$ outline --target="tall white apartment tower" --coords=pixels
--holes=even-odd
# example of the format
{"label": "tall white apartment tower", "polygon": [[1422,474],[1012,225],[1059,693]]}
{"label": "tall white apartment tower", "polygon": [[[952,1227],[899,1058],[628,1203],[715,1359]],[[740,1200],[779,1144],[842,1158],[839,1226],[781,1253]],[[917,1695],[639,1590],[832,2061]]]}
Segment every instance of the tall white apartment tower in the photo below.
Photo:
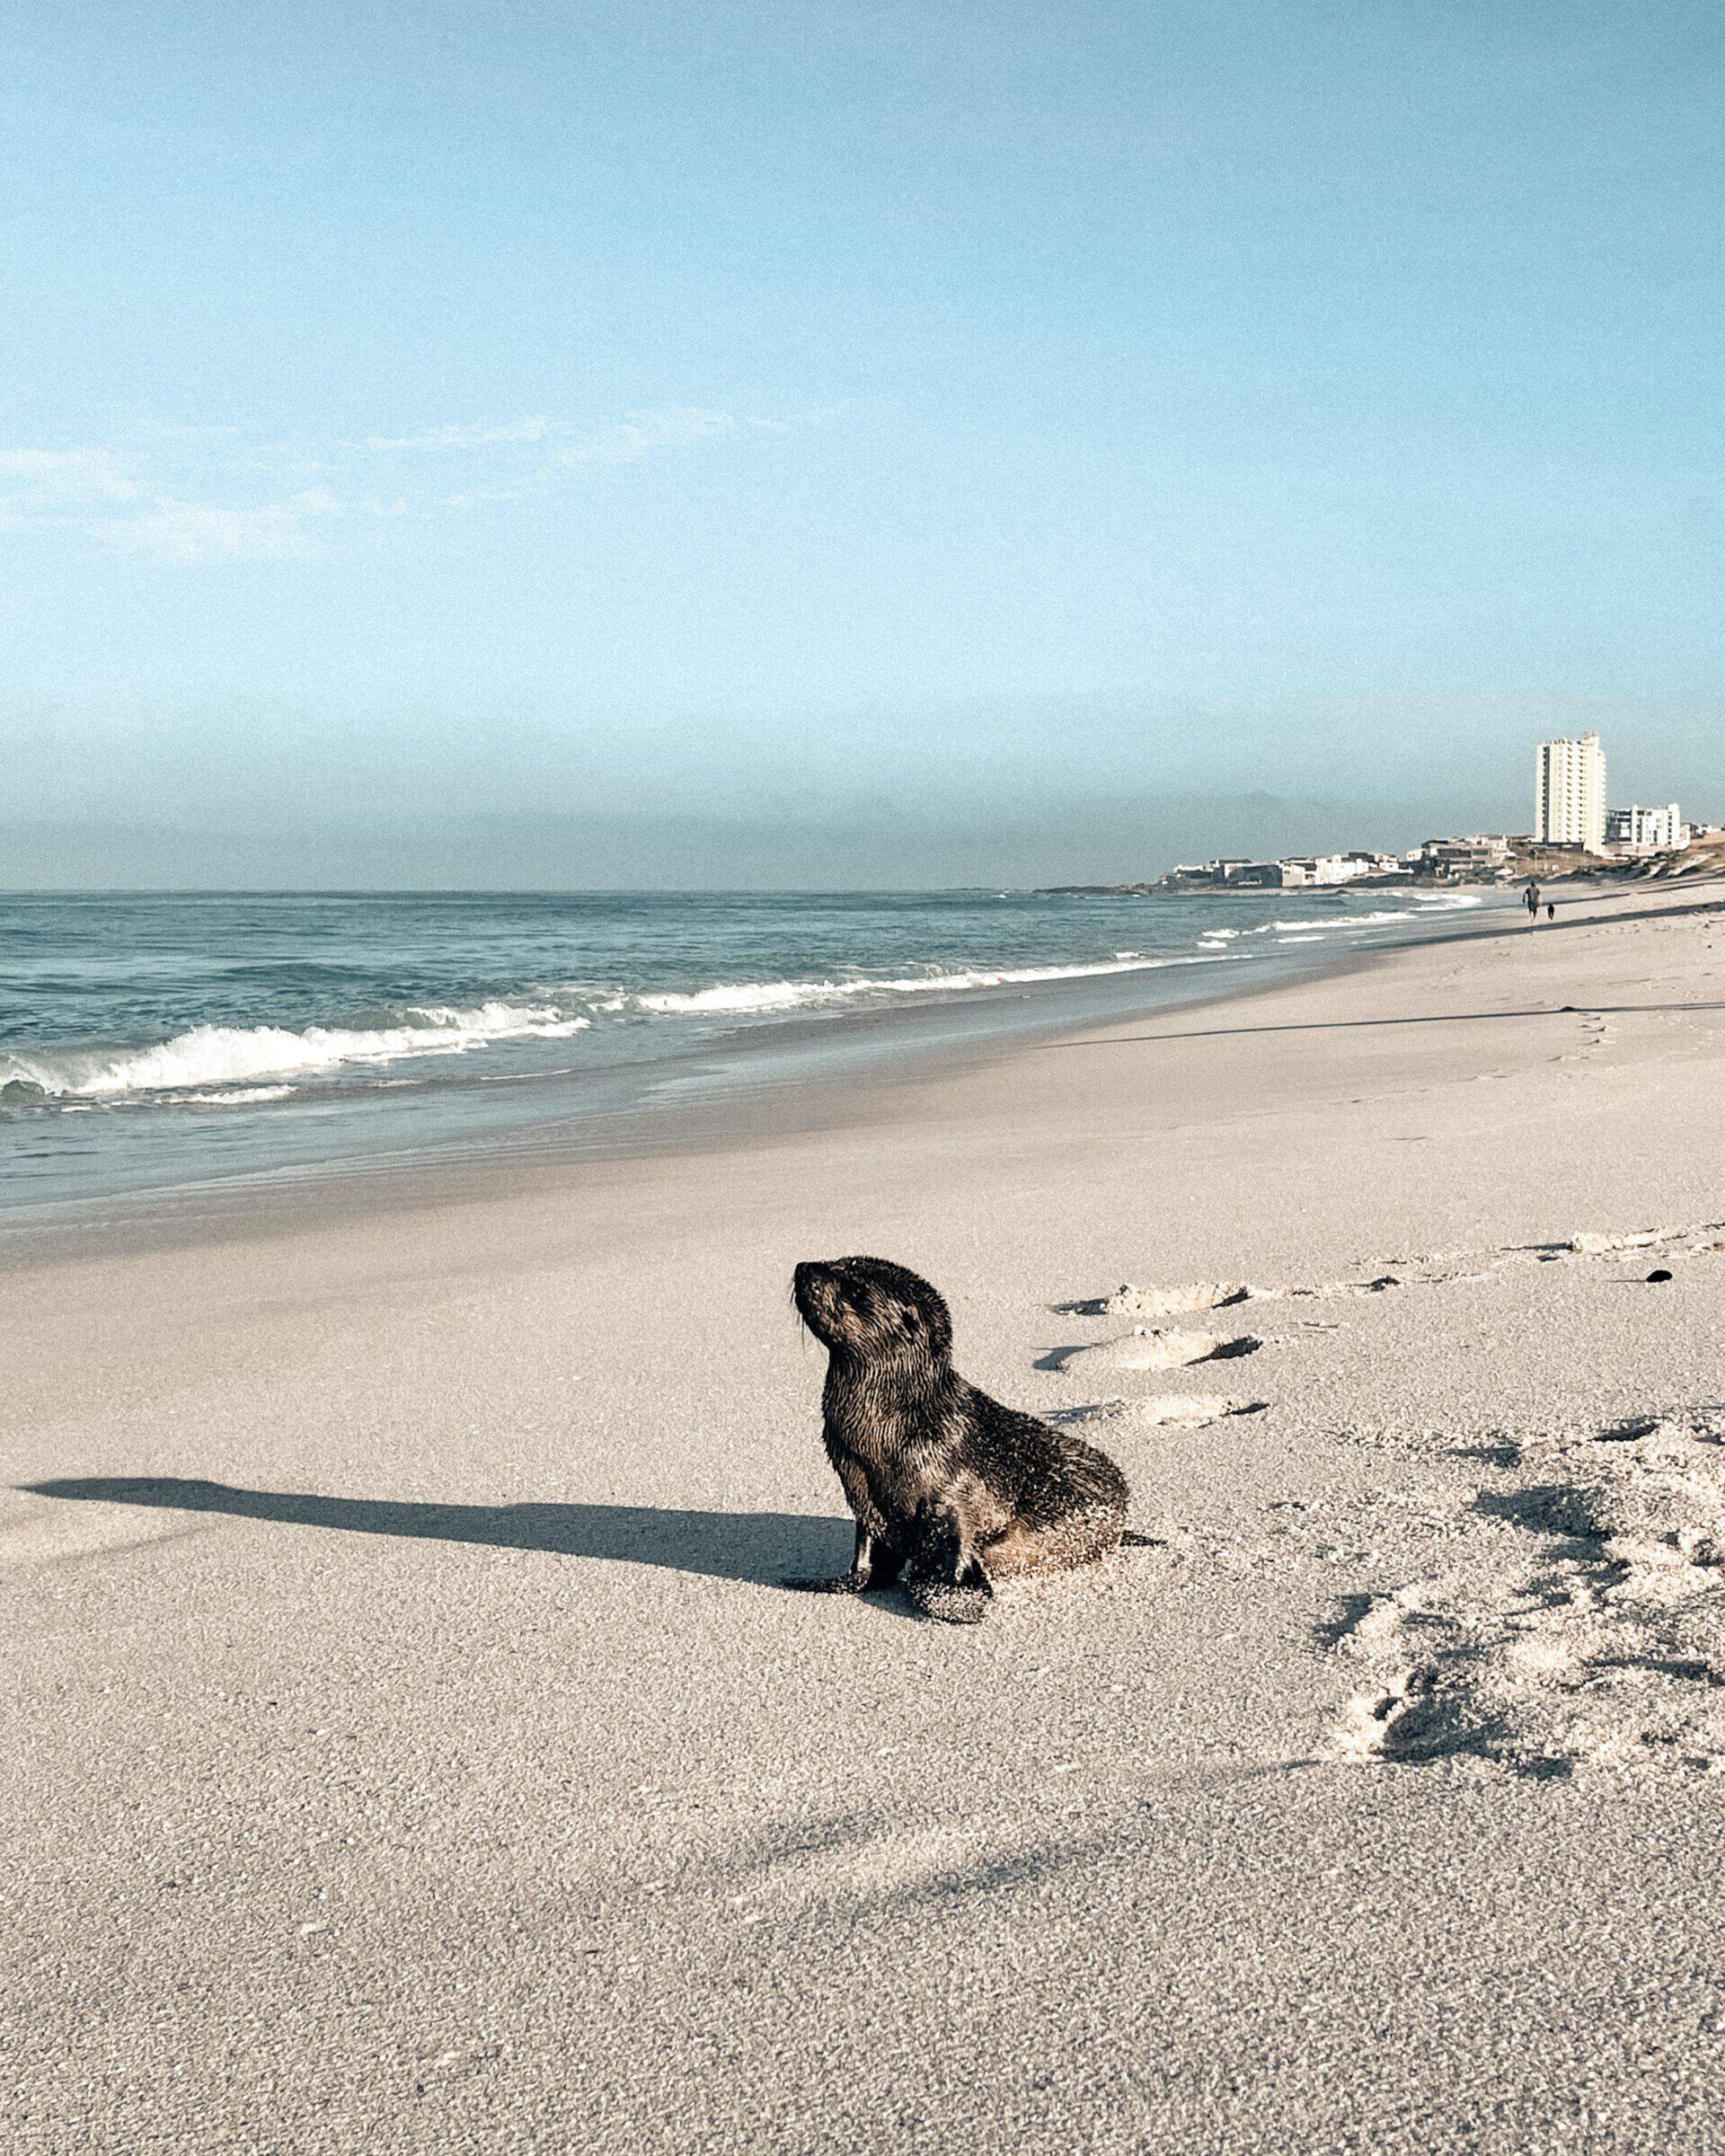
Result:
{"label": "tall white apartment tower", "polygon": [[1606,841],[1606,763],[1597,731],[1590,731],[1577,738],[1562,738],[1541,744],[1536,754],[1536,792],[1534,837],[1541,844],[1579,845],[1593,853],[1603,852]]}

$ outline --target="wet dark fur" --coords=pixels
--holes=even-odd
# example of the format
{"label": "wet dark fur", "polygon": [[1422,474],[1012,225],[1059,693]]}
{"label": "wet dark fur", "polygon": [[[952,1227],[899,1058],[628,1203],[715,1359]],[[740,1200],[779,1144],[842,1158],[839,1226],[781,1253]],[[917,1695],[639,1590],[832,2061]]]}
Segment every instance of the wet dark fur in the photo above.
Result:
{"label": "wet dark fur", "polygon": [[924,1613],[951,1622],[978,1622],[997,1579],[1093,1562],[1121,1542],[1128,1493],[1120,1470],[1097,1449],[990,1399],[951,1368],[951,1321],[943,1298],[928,1282],[902,1266],[865,1256],[796,1267],[792,1296],[806,1327],[829,1351],[823,1399],[825,1445],[857,1522],[853,1568],[838,1578],[787,1582],[809,1592],[862,1593],[898,1582]]}

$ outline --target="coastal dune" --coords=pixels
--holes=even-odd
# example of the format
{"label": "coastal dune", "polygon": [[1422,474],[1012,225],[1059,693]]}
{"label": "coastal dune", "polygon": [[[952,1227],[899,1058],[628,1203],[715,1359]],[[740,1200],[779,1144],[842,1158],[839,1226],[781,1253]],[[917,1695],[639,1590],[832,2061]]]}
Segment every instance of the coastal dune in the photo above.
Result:
{"label": "coastal dune", "polygon": [[[14,1733],[0,1785],[13,1898],[4,2097],[20,2152],[910,2151],[1703,2151],[1724,2146],[1725,1981],[1716,1885],[1725,1780],[1725,905],[1706,888],[1625,892],[1260,993],[769,1105],[765,1126],[588,1159],[530,1156],[167,1203],[6,1245],[0,1568]],[[1125,1469],[1147,1548],[1063,1581],[1004,1591],[975,1630],[920,1622],[901,1599],[797,1596],[778,1581],[844,1566],[850,1527],[818,1436],[822,1360],[789,1307],[792,1264],[862,1250],[915,1266],[952,1303],[960,1370],[1008,1402],[1084,1427]]]}

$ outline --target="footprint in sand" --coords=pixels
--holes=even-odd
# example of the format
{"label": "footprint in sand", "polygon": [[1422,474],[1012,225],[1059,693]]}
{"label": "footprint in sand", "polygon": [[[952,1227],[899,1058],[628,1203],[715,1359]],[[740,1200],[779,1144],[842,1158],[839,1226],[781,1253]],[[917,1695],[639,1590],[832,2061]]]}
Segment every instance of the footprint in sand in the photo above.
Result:
{"label": "footprint in sand", "polygon": [[1057,1363],[1060,1370],[1088,1370],[1155,1371],[1182,1367],[1208,1360],[1234,1358],[1255,1353],[1263,1342],[1251,1335],[1227,1337],[1194,1330],[1138,1328],[1117,1339],[1066,1351]]}
{"label": "footprint in sand", "polygon": [[1426,1756],[1435,1752],[1432,1699],[1439,1685],[1439,1672],[1431,1665],[1417,1665],[1397,1671],[1383,1689],[1358,1694],[1347,1703],[1325,1746],[1328,1756],[1343,1762],[1385,1763]]}
{"label": "footprint in sand", "polygon": [[1259,1292],[1249,1284],[1230,1282],[1202,1282],[1172,1286],[1122,1285],[1113,1294],[1100,1303],[1100,1314],[1158,1318],[1221,1308],[1249,1300]]}
{"label": "footprint in sand", "polygon": [[1404,1255],[1388,1261],[1414,1270],[1400,1278],[1385,1275],[1381,1282],[1358,1283],[1351,1292],[1367,1294],[1387,1285],[1452,1286],[1485,1279],[1506,1268],[1527,1263],[1555,1264],[1586,1259],[1656,1250],[1698,1254],[1725,1253],[1725,1222],[1632,1231],[1579,1231],[1551,1241],[1506,1244],[1475,1251],[1446,1250]]}
{"label": "footprint in sand", "polygon": [[1627,1418],[1583,1436],[1526,1441],[1501,1458],[1515,1481],[1479,1490],[1472,1505],[1477,1545],[1462,1564],[1393,1592],[1345,1597],[1340,1618],[1320,1630],[1319,1640],[1340,1657],[1364,1662],[1373,1682],[1345,1704],[1329,1741],[1330,1756],[1365,1762],[1413,1763],[1470,1756],[1535,1778],[1591,1770],[1725,1772],[1725,1410],[1700,1409]]}
{"label": "footprint in sand", "polygon": [[1108,1315],[1154,1318],[1195,1313],[1252,1301],[1285,1301],[1378,1294],[1403,1285],[1399,1276],[1385,1274],[1366,1278],[1306,1285],[1271,1286],[1236,1282],[1206,1282],[1171,1286],[1124,1284],[1110,1295],[1053,1306],[1063,1314]]}
{"label": "footprint in sand", "polygon": [[1254,1289],[1254,1297],[1269,1300],[1295,1300],[1375,1295],[1393,1290],[1404,1285],[1400,1276],[1384,1274],[1360,1280],[1347,1280],[1306,1286],[1296,1286],[1276,1289]]}
{"label": "footprint in sand", "polygon": [[49,1565],[108,1553],[175,1537],[204,1524],[183,1513],[143,1511],[135,1507],[84,1503],[74,1507],[49,1500],[17,1498],[0,1509],[0,1572]]}
{"label": "footprint in sand", "polygon": [[1204,1282],[1172,1286],[1123,1285],[1110,1295],[1092,1297],[1053,1305],[1058,1314],[1157,1318],[1191,1313],[1220,1308],[1250,1299],[1257,1291],[1246,1283]]}
{"label": "footprint in sand", "polygon": [[1221,1394],[1168,1394],[1136,1401],[1110,1400],[1077,1410],[1057,1419],[1074,1422],[1102,1421],[1146,1428],[1197,1429],[1232,1417],[1266,1411],[1269,1402]]}
{"label": "footprint in sand", "polygon": [[1679,1231],[1656,1229],[1625,1233],[1581,1233],[1570,1238],[1570,1250],[1579,1255],[1602,1255],[1621,1251],[1643,1249],[1676,1239]]}

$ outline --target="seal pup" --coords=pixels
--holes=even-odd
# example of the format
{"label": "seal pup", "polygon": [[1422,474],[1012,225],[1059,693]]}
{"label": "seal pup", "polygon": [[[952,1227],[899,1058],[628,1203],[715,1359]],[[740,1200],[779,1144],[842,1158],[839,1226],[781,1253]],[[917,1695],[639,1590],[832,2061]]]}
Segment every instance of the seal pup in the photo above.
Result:
{"label": "seal pup", "polygon": [[953,1371],[950,1312],[932,1284],[902,1266],[869,1256],[797,1265],[792,1291],[799,1315],[830,1356],[823,1394],[824,1443],[856,1521],[855,1551],[850,1572],[829,1579],[792,1579],[784,1584],[802,1591],[859,1594],[898,1582],[925,1614],[951,1622],[979,1622],[997,1581],[1092,1563],[1122,1542],[1148,1540],[1125,1532],[1128,1489],[1119,1467],[1098,1449],[991,1399]]}

